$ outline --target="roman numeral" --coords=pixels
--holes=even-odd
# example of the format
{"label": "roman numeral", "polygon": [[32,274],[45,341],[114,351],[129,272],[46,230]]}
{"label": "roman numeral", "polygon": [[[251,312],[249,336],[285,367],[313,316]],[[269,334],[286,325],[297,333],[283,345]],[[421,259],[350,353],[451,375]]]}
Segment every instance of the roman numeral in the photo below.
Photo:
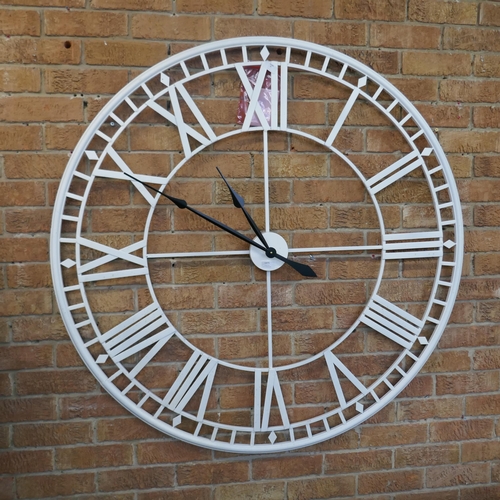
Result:
{"label": "roman numeral", "polygon": [[383,257],[386,259],[404,259],[409,258],[413,259],[422,258],[441,257],[443,253],[441,235],[438,231],[431,231],[429,232],[421,232],[403,233],[385,234],[383,238]]}
{"label": "roman numeral", "polygon": [[[107,254],[79,267],[79,278],[80,282],[98,281],[108,279],[145,275],[148,273],[145,259],[131,254],[145,247],[146,243],[142,240],[121,249],[116,249],[93,241],[79,236],[76,243],[95,250]],[[85,273],[110,262],[117,259],[122,259],[134,264],[141,266],[140,268],[85,274]]]}
{"label": "roman numeral", "polygon": [[[174,328],[169,326],[156,333],[152,333],[165,325],[165,320],[160,309],[155,304],[151,304],[108,331],[99,338],[93,340],[85,345],[89,345],[99,340],[115,363],[120,362],[129,357],[147,348],[148,351],[129,373],[129,377],[135,377],[160,350],[168,341],[175,332]],[[104,362],[107,358],[107,356],[99,361],[97,362]]]}
{"label": "roman numeral", "polygon": [[341,409],[344,409],[347,405],[346,399],[340,383],[338,372],[339,371],[364,395],[368,393],[368,390],[348,368],[330,351],[326,351],[324,356],[334,387]]}
{"label": "roman numeral", "polygon": [[162,405],[168,406],[174,411],[181,412],[191,399],[200,386],[205,383],[200,405],[198,408],[197,419],[203,420],[215,375],[218,361],[199,351],[195,351],[191,356],[163,400]]}
{"label": "roman numeral", "polygon": [[[277,128],[286,128],[287,116],[287,66],[281,65],[281,86],[279,83],[279,66],[266,61],[261,65],[254,88],[252,85],[246,73],[243,65],[236,65],[236,69],[245,90],[249,98],[249,103],[244,122],[243,121],[242,130],[248,130],[252,125],[255,126],[252,122],[256,118],[263,129],[268,131],[270,127]],[[271,99],[270,122],[268,121],[260,104],[259,100],[266,78],[269,71],[271,82]],[[280,105],[280,113],[278,116],[278,101]]]}
{"label": "roman numeral", "polygon": [[[130,168],[114,149],[108,147],[107,154],[114,162],[120,168],[121,172],[99,168],[96,172],[96,176],[101,177],[126,180],[132,182],[136,188],[150,205],[155,206],[157,195],[153,193],[144,185],[131,179],[126,173],[138,177]],[[165,180],[162,178],[157,178],[156,184],[165,184]],[[155,182],[151,176],[139,176],[142,178],[149,178],[149,182]]]}
{"label": "roman numeral", "polygon": [[[182,84],[178,83],[169,88],[169,93],[173,114],[153,100],[148,101],[148,106],[177,127],[180,137],[185,157],[188,158],[192,156],[192,150],[189,141],[189,136],[203,145],[208,145],[217,138],[213,130],[196,104]],[[193,114],[206,135],[205,137],[192,127],[186,124],[180,107],[179,96],[180,95]]]}
{"label": "roman numeral", "polygon": [[345,121],[359,95],[361,91],[361,88],[365,86],[367,81],[367,77],[363,77],[358,80],[358,86],[354,89],[344,107],[329,135],[325,142],[327,146],[331,146],[336,138]]}
{"label": "roman numeral", "polygon": [[420,156],[427,156],[432,152],[432,148],[425,148],[421,154],[416,150],[414,150],[392,164],[377,174],[368,179],[366,183],[373,194],[375,194],[411,172],[423,164],[423,160]]}
{"label": "roman numeral", "polygon": [[254,398],[254,430],[268,430],[273,393],[275,396],[283,425],[289,427],[290,425],[285,404],[276,370],[269,370],[268,375],[264,404],[262,408],[261,395],[262,382],[261,377],[261,372],[257,370],[255,373]]}
{"label": "roman numeral", "polygon": [[424,322],[383,298],[375,294],[368,308],[361,317],[361,322],[393,341],[405,348],[410,349],[415,341],[423,326]]}

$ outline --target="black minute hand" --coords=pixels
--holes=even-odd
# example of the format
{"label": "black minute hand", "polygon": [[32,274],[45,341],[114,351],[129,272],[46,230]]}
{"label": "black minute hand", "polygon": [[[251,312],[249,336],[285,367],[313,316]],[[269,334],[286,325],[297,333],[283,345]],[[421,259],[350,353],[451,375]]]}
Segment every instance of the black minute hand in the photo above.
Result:
{"label": "black minute hand", "polygon": [[233,205],[237,208],[240,208],[243,212],[247,220],[254,231],[266,248],[269,248],[269,246],[260,230],[257,225],[253,219],[247,211],[244,206],[245,203],[243,197],[237,193],[230,185],[218,167],[215,167],[224,181],[230,192],[233,201]]}
{"label": "black minute hand", "polygon": [[[303,276],[315,277],[316,275],[312,269],[308,266],[291,260],[276,253],[275,249],[267,249],[262,245],[253,240],[252,239],[204,213],[188,205],[188,204],[185,200],[173,197],[160,191],[152,186],[125,172],[124,173],[135,181],[142,184],[151,190],[154,191],[167,198],[179,208],[183,209],[187,209],[207,221],[240,239],[258,248],[266,253],[270,258],[274,257],[288,264]],[[269,251],[273,250],[272,254],[268,255]]]}

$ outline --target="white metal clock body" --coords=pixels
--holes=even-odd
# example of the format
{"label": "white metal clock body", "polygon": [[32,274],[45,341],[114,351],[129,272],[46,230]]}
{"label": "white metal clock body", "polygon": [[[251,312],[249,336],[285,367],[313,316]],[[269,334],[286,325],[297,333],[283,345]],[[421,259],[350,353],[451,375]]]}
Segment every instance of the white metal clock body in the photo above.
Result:
{"label": "white metal clock body", "polygon": [[[359,425],[395,398],[417,374],[435,348],[449,318],[458,289],[462,262],[463,236],[459,198],[450,167],[438,141],[416,108],[392,85],[368,67],[332,49],[297,40],[268,37],[252,37],[208,43],[177,54],[141,74],[110,100],[92,121],[71,156],[57,195],[51,237],[51,263],[56,296],[67,330],[80,355],[104,388],[134,415],[171,436],[212,449],[243,453],[278,452],[318,443]],[[270,245],[280,255],[315,270],[316,278],[303,277],[288,263],[170,203],[161,193],[174,196],[261,244],[239,208],[235,207],[216,166],[245,200],[246,207]],[[238,125],[236,117],[243,90],[248,98],[246,115]],[[268,109],[261,108],[262,93],[267,92]],[[253,85],[247,75],[258,72]],[[383,138],[389,138],[389,146],[380,147]]]}

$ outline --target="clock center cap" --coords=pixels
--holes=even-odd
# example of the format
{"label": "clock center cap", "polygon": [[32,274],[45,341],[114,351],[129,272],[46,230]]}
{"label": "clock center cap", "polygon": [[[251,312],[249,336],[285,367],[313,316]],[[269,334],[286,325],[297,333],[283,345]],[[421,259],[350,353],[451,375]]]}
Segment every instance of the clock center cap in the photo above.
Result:
{"label": "clock center cap", "polygon": [[[250,246],[250,257],[253,263],[260,269],[267,271],[272,271],[280,268],[285,263],[274,256],[277,254],[283,257],[288,257],[288,247],[287,243],[283,237],[276,233],[270,232],[264,232],[263,235],[270,248],[265,251],[254,246]],[[262,245],[261,240],[255,236],[254,241]]]}

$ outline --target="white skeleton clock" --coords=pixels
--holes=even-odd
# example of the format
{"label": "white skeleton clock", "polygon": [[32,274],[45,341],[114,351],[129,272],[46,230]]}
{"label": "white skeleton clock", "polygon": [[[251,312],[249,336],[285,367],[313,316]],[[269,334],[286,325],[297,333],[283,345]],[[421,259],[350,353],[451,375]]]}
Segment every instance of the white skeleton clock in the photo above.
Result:
{"label": "white skeleton clock", "polygon": [[[334,437],[364,422],[396,397],[418,373],[434,349],[450,315],[459,283],[464,246],[459,198],[450,167],[432,131],[414,106],[390,83],[368,67],[332,49],[297,40],[268,37],[249,37],[208,43],[173,56],[144,72],[113,97],[92,121],[71,156],[57,195],[51,237],[51,263],[58,306],[75,347],[100,384],[129,411],[158,430],[199,446],[239,453],[262,453],[296,449]],[[237,121],[246,92],[246,113]]]}

